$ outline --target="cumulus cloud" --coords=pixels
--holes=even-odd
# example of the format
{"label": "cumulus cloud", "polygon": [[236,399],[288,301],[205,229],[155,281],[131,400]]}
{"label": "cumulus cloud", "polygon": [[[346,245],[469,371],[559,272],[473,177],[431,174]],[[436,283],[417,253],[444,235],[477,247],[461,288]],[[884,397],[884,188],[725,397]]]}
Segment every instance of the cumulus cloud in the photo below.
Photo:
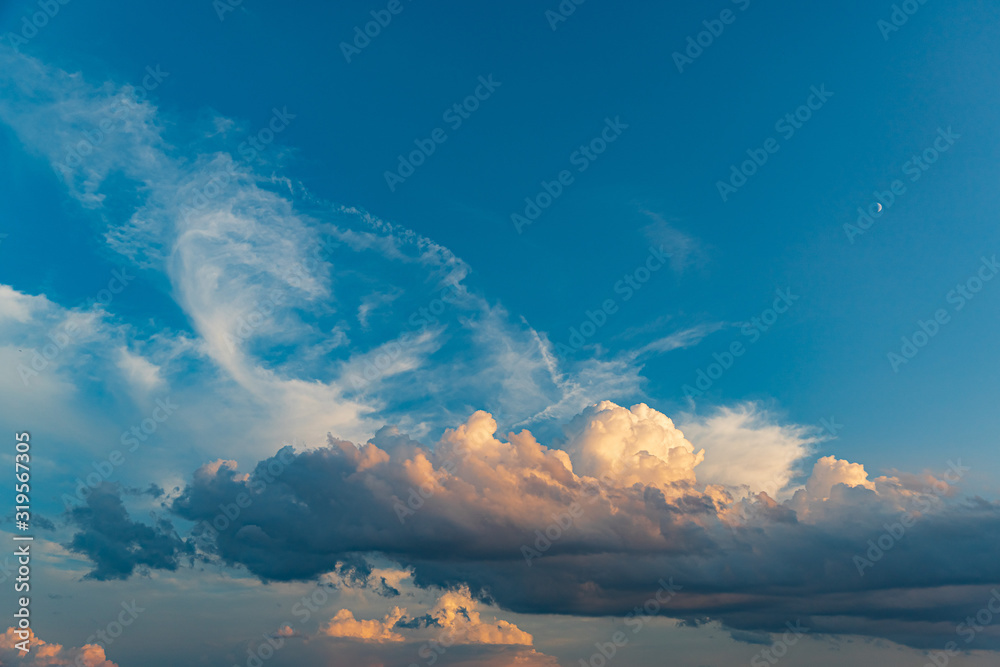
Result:
{"label": "cumulus cloud", "polygon": [[704,460],[704,450],[697,451],[668,417],[642,404],[626,409],[605,400],[587,409],[567,426],[568,440],[565,449],[577,464],[578,472],[589,477],[606,477],[625,487],[641,484],[667,489],[677,484],[692,484],[695,480],[694,468]]}
{"label": "cumulus cloud", "polygon": [[507,621],[494,618],[488,621],[482,619],[478,602],[472,598],[467,588],[462,588],[444,593],[428,613],[430,617],[448,638],[450,643],[462,644],[533,645],[533,637]]}
{"label": "cumulus cloud", "polygon": [[[699,481],[701,453],[667,417],[641,404],[627,409],[606,401],[592,406],[567,426],[563,449],[546,448],[527,430],[498,437],[494,418],[481,411],[445,434],[432,450],[388,427],[360,446],[331,437],[328,447],[297,453],[278,483],[269,486],[213,544],[222,560],[244,565],[264,579],[311,578],[333,568],[345,558],[378,551],[413,571],[418,586],[469,587],[473,595],[489,595],[505,608],[524,613],[625,614],[645,601],[666,575],[684,587],[664,612],[682,618],[713,617],[740,631],[771,631],[792,617],[808,618],[816,631],[868,633],[867,616],[887,618],[877,634],[913,642],[912,622],[953,619],[955,604],[940,606],[944,590],[975,601],[1000,568],[983,545],[984,536],[1000,536],[1000,507],[987,502],[955,503],[921,477],[916,485],[899,476],[869,479],[862,466],[830,457],[819,459],[804,487],[782,502],[746,483],[735,486]],[[214,476],[198,475],[175,502],[174,512],[196,521],[247,488],[233,469],[219,468]],[[724,422],[749,431],[753,442],[769,442],[759,431],[779,440],[776,470],[785,470],[806,444],[801,429],[768,430],[758,418],[724,416]],[[879,563],[860,572],[855,558],[905,515],[914,518]],[[960,480],[962,466],[953,462],[949,485]],[[898,590],[906,602],[898,603],[878,592]],[[758,480],[768,477],[751,467],[747,475]],[[710,438],[705,438],[705,459],[711,457]]]}
{"label": "cumulus cloud", "polygon": [[[513,623],[497,617],[486,604],[473,596],[467,587],[442,590],[435,588],[426,592],[434,594],[429,600],[426,595],[413,596],[412,580],[406,587],[410,599],[421,598],[408,605],[410,612],[397,606],[391,608],[381,619],[358,620],[350,609],[340,609],[330,621],[320,626],[318,640],[311,643],[314,647],[331,655],[335,653],[341,661],[351,655],[350,664],[366,664],[367,657],[385,664],[496,665],[555,666],[559,664],[555,659],[533,649],[533,636]],[[403,579],[411,579],[413,572],[406,570],[394,570],[387,574],[397,584]]]}
{"label": "cumulus cloud", "polygon": [[103,648],[98,645],[85,645],[80,648],[66,648],[59,644],[48,643],[38,637],[29,629],[27,638],[30,643],[30,652],[24,653],[18,649],[18,644],[24,641],[15,628],[10,628],[0,636],[0,665],[16,665],[26,667],[49,667],[74,665],[78,667],[118,667],[118,665],[107,659]]}
{"label": "cumulus cloud", "polygon": [[405,637],[393,631],[394,626],[403,616],[406,610],[395,606],[382,620],[357,620],[349,609],[342,609],[326,624],[321,629],[321,633],[325,636],[355,639],[362,641],[379,643],[386,642],[403,642]]}
{"label": "cumulus cloud", "polygon": [[875,491],[875,484],[868,479],[868,475],[862,464],[837,459],[833,456],[826,456],[819,459],[815,464],[805,488],[807,494],[812,498],[824,501],[830,497],[833,487],[839,484],[843,484],[849,487],[860,487]]}
{"label": "cumulus cloud", "polygon": [[394,607],[380,620],[357,620],[350,609],[340,609],[332,619],[320,628],[321,635],[376,643],[412,641],[431,635],[440,643],[446,646],[469,645],[518,645],[529,646],[533,644],[533,637],[508,621],[496,618],[484,619],[480,609],[480,602],[472,597],[467,586],[443,592],[433,604],[420,615],[412,618],[407,618],[407,608]]}

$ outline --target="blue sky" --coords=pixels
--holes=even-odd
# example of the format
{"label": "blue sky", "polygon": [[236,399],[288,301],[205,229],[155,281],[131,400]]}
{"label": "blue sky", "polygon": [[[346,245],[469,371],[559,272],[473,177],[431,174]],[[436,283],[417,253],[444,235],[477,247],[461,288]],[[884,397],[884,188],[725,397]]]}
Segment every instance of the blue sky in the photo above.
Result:
{"label": "blue sky", "polygon": [[[37,511],[54,521],[52,569],[70,587],[109,556],[73,539],[99,529],[58,500],[167,396],[182,405],[110,479],[134,526],[151,512],[172,526],[176,567],[118,571],[101,595],[124,597],[130,586],[149,587],[181,603],[202,558],[226,586],[249,586],[269,570],[221,544],[204,554],[189,545],[207,478],[228,483],[225,464],[196,475],[210,461],[235,460],[245,473],[289,444],[304,458],[332,448],[325,434],[407,457],[392,427],[434,452],[479,409],[493,416],[499,438],[527,428],[542,445],[575,455],[573,473],[594,476],[606,465],[627,484],[692,485],[719,504],[714,486],[766,491],[800,517],[834,517],[800,500],[834,474],[848,495],[869,490],[895,509],[925,472],[939,479],[952,459],[971,467],[951,501],[996,505],[1000,280],[991,280],[1000,246],[996,98],[999,8],[975,1],[909,3],[910,15],[892,6],[858,2],[821,6],[750,1],[615,5],[589,0],[555,23],[559,3],[287,3],[279,7],[198,0],[157,7],[99,2],[62,4],[36,35],[22,27],[40,6],[20,1],[0,5],[0,153],[3,163],[0,259],[2,362],[7,374],[0,423],[42,440]],[[659,441],[669,473],[631,472],[590,439],[586,420],[662,425],[636,403],[668,416],[704,458],[689,476],[670,455],[671,429]],[[568,609],[557,591],[550,600],[495,599],[497,614],[533,634],[537,651],[570,665],[591,630],[556,630],[578,615],[580,624],[620,616],[615,595],[589,610]],[[727,664],[775,625],[691,601],[687,622],[701,609],[717,626],[664,629],[664,645],[683,644],[686,664]],[[394,560],[383,545],[366,545],[384,571],[414,573],[412,595],[447,597],[504,585],[482,573],[455,574],[409,549],[417,538],[404,532]],[[85,332],[35,375],[23,370],[70,321]],[[431,144],[435,150],[401,182],[386,183],[402,157]],[[870,633],[917,652],[919,630],[901,625]],[[373,14],[392,19],[345,58],[345,47]],[[512,219],[546,189],[558,193],[529,226]],[[51,641],[82,648],[85,637],[51,617]],[[134,278],[107,303],[94,305],[115,271]],[[65,171],[66,156],[88,140],[94,151]],[[938,576],[929,565],[923,586],[974,585]],[[211,644],[249,642],[229,624]],[[578,348],[563,354],[587,321],[600,323]],[[876,202],[883,207],[867,229],[850,228]],[[865,632],[819,625],[836,642]],[[792,660],[822,660],[819,642]],[[129,103],[129,86],[146,86],[145,101]],[[355,609],[379,610],[376,594]]]}

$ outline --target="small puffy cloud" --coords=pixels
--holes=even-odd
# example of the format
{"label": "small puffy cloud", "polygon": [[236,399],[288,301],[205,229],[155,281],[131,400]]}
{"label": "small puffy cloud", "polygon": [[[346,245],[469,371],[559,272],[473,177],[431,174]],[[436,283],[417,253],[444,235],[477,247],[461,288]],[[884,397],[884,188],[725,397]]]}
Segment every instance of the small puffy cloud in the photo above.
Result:
{"label": "small puffy cloud", "polygon": [[119,351],[117,365],[127,382],[142,396],[164,385],[159,367],[142,356],[134,353],[122,346]]}
{"label": "small puffy cloud", "polygon": [[471,597],[468,588],[463,587],[457,590],[444,593],[428,613],[442,630],[441,634],[446,635],[450,643],[463,644],[532,645],[534,640],[531,635],[521,630],[513,624],[503,620],[494,619],[484,622],[478,609],[479,603]]}
{"label": "small puffy cloud", "polygon": [[202,465],[195,473],[195,477],[201,479],[210,480],[214,478],[219,474],[220,470],[235,471],[239,465],[236,461],[227,459],[219,459]]}
{"label": "small puffy cloud", "polygon": [[386,642],[403,642],[405,637],[393,631],[394,626],[404,615],[406,610],[395,606],[382,620],[357,620],[349,609],[342,609],[326,624],[321,629],[321,633],[327,636],[354,639],[362,641],[379,643]]}
{"label": "small puffy cloud", "polygon": [[532,636],[506,620],[483,617],[480,603],[472,597],[467,586],[443,592],[432,605],[419,615],[407,620],[405,608],[394,607],[380,620],[357,620],[350,609],[340,609],[330,621],[320,628],[320,635],[376,643],[414,641],[431,635],[444,646],[479,645],[531,646],[534,642]]}
{"label": "small puffy cloud", "polygon": [[73,666],[80,667],[118,667],[118,665],[108,660],[102,647],[98,645],[85,645],[80,648],[66,648],[59,644],[48,643],[36,636],[31,630],[27,630],[30,649],[26,654],[17,647],[25,640],[15,628],[8,628],[6,632],[0,636],[0,665],[35,667]]}
{"label": "small puffy cloud", "polygon": [[813,499],[824,500],[828,499],[834,486],[842,484],[852,487],[862,487],[874,491],[876,487],[874,483],[868,479],[868,475],[863,465],[837,459],[833,456],[826,456],[819,459],[815,464],[805,488],[808,495]]}

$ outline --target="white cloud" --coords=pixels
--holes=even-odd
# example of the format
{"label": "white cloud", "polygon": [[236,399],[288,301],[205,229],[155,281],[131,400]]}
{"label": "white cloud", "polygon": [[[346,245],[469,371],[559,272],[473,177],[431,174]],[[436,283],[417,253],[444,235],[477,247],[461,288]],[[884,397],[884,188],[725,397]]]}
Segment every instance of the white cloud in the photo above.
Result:
{"label": "white cloud", "polygon": [[645,345],[630,354],[634,357],[638,357],[647,353],[662,353],[694,346],[701,342],[705,337],[721,329],[725,325],[722,323],[707,323],[688,328],[657,339]]}
{"label": "white cloud", "polygon": [[126,348],[119,348],[117,365],[131,386],[141,395],[147,395],[153,391],[162,387],[164,383],[158,366],[141,356],[132,352]]}
{"label": "white cloud", "polygon": [[748,403],[719,409],[706,416],[684,415],[681,421],[681,429],[690,441],[706,451],[704,461],[698,469],[698,476],[702,482],[733,487],[745,485],[753,492],[763,491],[776,498],[788,495],[791,481],[802,472],[799,466],[820,440],[815,428],[791,424],[781,424],[758,405]]}
{"label": "white cloud", "polygon": [[17,291],[7,285],[0,285],[0,325],[6,320],[13,320],[22,324],[27,322],[32,318],[32,313],[38,310],[47,308],[50,304],[44,296],[32,296]]}
{"label": "white cloud", "polygon": [[694,468],[704,460],[705,450],[697,451],[668,417],[644,404],[638,404],[627,410],[606,400],[588,408],[566,428],[568,439],[565,448],[574,462],[576,472],[595,478],[608,477],[624,488],[637,484],[651,485],[667,489],[677,483],[693,484],[696,480]]}
{"label": "white cloud", "polygon": [[815,463],[810,477],[805,487],[806,491],[811,498],[818,500],[824,500],[828,499],[834,486],[840,484],[844,484],[850,487],[863,487],[874,491],[876,487],[874,483],[868,479],[868,475],[863,465],[839,459],[833,456],[826,456],[821,458]]}

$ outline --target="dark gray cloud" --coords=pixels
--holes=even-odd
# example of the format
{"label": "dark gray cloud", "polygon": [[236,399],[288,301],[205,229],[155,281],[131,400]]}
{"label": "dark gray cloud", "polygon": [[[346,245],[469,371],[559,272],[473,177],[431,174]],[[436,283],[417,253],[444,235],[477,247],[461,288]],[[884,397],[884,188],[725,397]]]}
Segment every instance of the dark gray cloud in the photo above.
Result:
{"label": "dark gray cloud", "polygon": [[[762,495],[739,500],[720,487],[705,487],[689,480],[688,471],[670,457],[672,469],[646,460],[602,481],[578,475],[565,452],[545,449],[524,432],[496,440],[493,421],[475,415],[465,426],[447,433],[433,452],[386,429],[363,447],[331,438],[328,447],[295,454],[287,448],[259,464],[249,476],[237,472],[234,464],[214,464],[201,468],[170,508],[184,519],[219,527],[199,533],[202,550],[268,580],[309,579],[346,565],[367,581],[366,555],[380,553],[412,570],[418,586],[469,586],[474,594],[515,612],[621,616],[640,613],[665,580],[684,587],[658,613],[694,622],[717,619],[744,638],[784,630],[786,622],[799,620],[814,633],[877,635],[912,645],[936,647],[954,636],[955,624],[979,610],[1000,577],[1000,506],[980,499],[960,500],[885,477],[870,482],[862,468],[829,457],[818,462],[809,485],[782,504]],[[124,574],[128,568],[97,548],[90,550],[102,559],[98,572]],[[978,636],[976,648],[1000,647],[996,633],[991,629]],[[625,483],[621,475],[656,474],[657,484]]]}
{"label": "dark gray cloud", "polygon": [[153,526],[131,521],[121,499],[121,490],[115,485],[105,482],[93,489],[84,506],[69,511],[70,523],[79,529],[67,546],[72,551],[83,554],[95,563],[95,568],[85,577],[99,580],[126,579],[138,568],[145,567],[170,570],[176,569],[180,558],[186,554],[193,554],[193,547],[178,537],[171,522],[161,519]]}

